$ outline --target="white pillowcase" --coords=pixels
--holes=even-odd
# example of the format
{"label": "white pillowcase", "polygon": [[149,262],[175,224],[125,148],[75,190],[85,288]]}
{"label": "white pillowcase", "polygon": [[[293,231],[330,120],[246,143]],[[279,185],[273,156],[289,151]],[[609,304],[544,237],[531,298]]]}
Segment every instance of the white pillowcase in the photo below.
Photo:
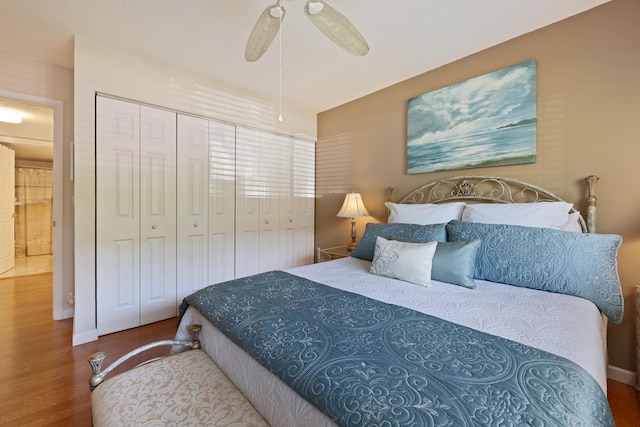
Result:
{"label": "white pillowcase", "polygon": [[560,230],[573,232],[582,233],[583,231],[582,227],[579,221],[580,216],[580,212],[573,212],[568,214],[568,218],[566,223],[559,227]]}
{"label": "white pillowcase", "polygon": [[425,225],[434,224],[447,223],[452,220],[461,220],[465,203],[459,202],[436,204],[398,204],[386,201],[385,205],[390,211],[388,223],[405,223]]}
{"label": "white pillowcase", "polygon": [[371,273],[378,275],[397,279],[427,287],[431,285],[431,277],[432,261],[438,242],[416,243],[402,242],[394,240],[388,240],[382,237],[377,236],[373,259],[370,269]]}
{"label": "white pillowcase", "polygon": [[517,225],[533,227],[541,227],[559,229],[567,223],[569,211],[573,205],[566,202],[540,202],[534,203],[494,204],[467,204],[464,209],[462,215],[462,221],[492,224],[498,224]]}

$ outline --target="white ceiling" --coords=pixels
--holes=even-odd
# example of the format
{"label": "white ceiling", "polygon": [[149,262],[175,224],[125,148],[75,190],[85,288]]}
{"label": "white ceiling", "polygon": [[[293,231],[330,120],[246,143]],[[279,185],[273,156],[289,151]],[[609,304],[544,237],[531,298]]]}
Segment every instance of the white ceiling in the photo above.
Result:
{"label": "white ceiling", "polygon": [[[327,0],[352,21],[368,41],[371,50],[365,57],[355,57],[343,51],[324,36],[303,14],[304,0],[284,0],[283,5],[287,10],[282,36],[283,104],[313,114],[326,110],[599,5],[609,0]],[[278,99],[278,38],[267,53],[255,63],[247,63],[243,57],[245,43],[255,22],[262,11],[276,0],[1,0],[0,5],[0,51],[24,56],[73,69],[73,36],[77,35],[109,46],[134,52],[159,62],[193,71],[229,85],[243,88],[264,99]]]}
{"label": "white ceiling", "polygon": [[[307,19],[303,11],[304,0],[283,0],[287,12],[282,29],[282,102],[286,109],[300,109],[302,114],[316,114],[500,43],[582,12],[610,0],[326,0],[356,26],[368,41],[371,51],[364,57],[351,56],[332,43]],[[244,46],[254,24],[264,9],[277,0],[0,0],[0,51],[72,69],[74,64],[73,39],[76,35],[112,47],[136,53],[152,60],[207,76],[223,85],[241,88],[259,98],[276,102],[279,91],[279,61],[278,38],[261,59],[253,63],[244,61]],[[11,143],[18,158],[52,160],[52,145],[42,133],[52,134],[52,127],[43,131],[43,123],[52,120],[51,110],[16,105],[26,113],[23,125],[0,124],[0,142]],[[4,99],[5,107],[12,103],[11,99]]]}

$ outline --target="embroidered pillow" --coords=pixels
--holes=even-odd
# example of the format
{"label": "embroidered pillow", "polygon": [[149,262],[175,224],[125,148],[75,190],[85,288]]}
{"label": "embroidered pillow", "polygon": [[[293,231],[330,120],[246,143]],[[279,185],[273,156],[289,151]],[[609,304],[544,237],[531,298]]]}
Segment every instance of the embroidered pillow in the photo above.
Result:
{"label": "embroidered pillow", "polygon": [[378,275],[397,279],[423,286],[430,286],[431,280],[432,259],[436,250],[437,242],[417,243],[402,242],[394,240],[388,240],[382,237],[378,236],[376,240],[374,254],[370,270],[371,273]]}
{"label": "embroidered pillow", "polygon": [[462,217],[462,213],[466,203],[459,202],[436,204],[399,204],[387,202],[384,205],[389,209],[389,214],[388,223],[407,223],[427,225],[432,224],[446,223],[452,220],[460,220]]}
{"label": "embroidered pillow", "polygon": [[475,278],[501,283],[582,297],[591,301],[616,324],[621,322],[623,314],[623,299],[617,267],[617,251],[623,239],[617,235],[578,233],[544,228],[489,224],[452,221],[446,227],[449,241],[458,241],[481,240],[481,245],[476,258]]}
{"label": "embroidered pillow", "polygon": [[437,224],[425,225],[397,223],[393,224],[368,223],[360,243],[356,247],[351,254],[351,256],[372,261],[374,253],[376,240],[378,236],[413,242],[446,241],[446,233],[445,224]]}

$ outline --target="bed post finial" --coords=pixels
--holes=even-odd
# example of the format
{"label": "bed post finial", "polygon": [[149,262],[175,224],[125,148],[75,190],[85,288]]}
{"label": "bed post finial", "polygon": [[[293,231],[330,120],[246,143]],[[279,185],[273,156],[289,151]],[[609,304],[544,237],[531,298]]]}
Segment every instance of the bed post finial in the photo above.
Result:
{"label": "bed post finial", "polygon": [[388,201],[390,202],[394,201],[392,199],[393,187],[387,187]]}
{"label": "bed post finial", "polygon": [[596,208],[597,204],[596,189],[599,177],[594,175],[590,175],[584,179],[587,181],[588,192],[587,203],[587,231],[590,233],[596,233]]}

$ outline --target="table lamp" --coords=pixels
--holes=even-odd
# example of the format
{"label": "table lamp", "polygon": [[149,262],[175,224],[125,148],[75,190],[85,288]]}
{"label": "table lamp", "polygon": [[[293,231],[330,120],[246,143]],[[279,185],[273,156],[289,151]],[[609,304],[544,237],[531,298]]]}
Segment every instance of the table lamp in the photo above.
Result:
{"label": "table lamp", "polygon": [[346,194],[342,207],[337,215],[338,217],[351,218],[351,242],[347,247],[348,252],[350,252],[356,247],[356,228],[355,217],[365,217],[370,215],[365,207],[360,193],[351,192]]}

